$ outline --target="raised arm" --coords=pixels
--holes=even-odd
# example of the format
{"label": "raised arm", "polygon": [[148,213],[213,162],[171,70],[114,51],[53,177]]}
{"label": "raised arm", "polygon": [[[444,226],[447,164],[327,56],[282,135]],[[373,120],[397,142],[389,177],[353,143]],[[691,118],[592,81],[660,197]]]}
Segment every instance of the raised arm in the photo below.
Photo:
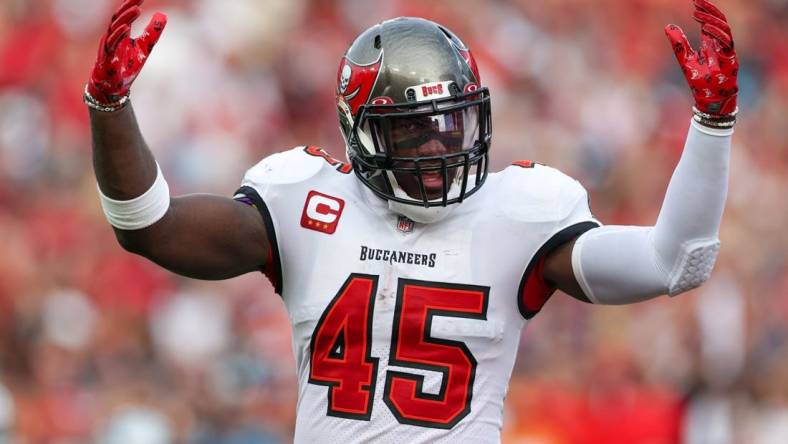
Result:
{"label": "raised arm", "polygon": [[719,249],[719,230],[726,197],[731,142],[737,109],[736,105],[738,64],[730,28],[724,14],[707,0],[694,0],[695,7],[694,18],[702,25],[701,46],[697,52],[691,48],[682,30],[674,25],[667,25],[665,31],[695,99],[694,114],[682,156],[673,174],[656,224],[650,227],[606,226],[590,230],[574,241],[557,249],[546,261],[544,277],[566,292],[580,299],[605,304],[626,304],[651,298],[663,294],[675,295],[699,286],[708,279]]}
{"label": "raised arm", "polygon": [[151,152],[145,143],[128,99],[130,86],[139,73],[166,25],[166,16],[157,12],[140,37],[130,38],[130,24],[139,17],[142,0],[126,0],[112,18],[111,23],[99,46],[98,56],[85,91],[85,101],[89,107],[93,144],[93,162],[103,209],[114,229],[119,242],[126,250],[141,255],[178,274],[201,279],[222,279],[261,269],[265,266],[270,247],[263,219],[254,207],[225,197],[204,194],[170,197],[168,187]]}

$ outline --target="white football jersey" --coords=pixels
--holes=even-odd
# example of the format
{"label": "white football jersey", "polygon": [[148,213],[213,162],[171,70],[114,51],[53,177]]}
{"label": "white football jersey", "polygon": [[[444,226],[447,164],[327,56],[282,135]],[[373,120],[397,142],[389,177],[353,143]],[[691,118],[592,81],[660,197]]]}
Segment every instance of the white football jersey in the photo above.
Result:
{"label": "white football jersey", "polygon": [[291,324],[299,382],[295,443],[499,443],[503,405],[523,326],[538,312],[553,290],[541,278],[542,257],[553,248],[598,225],[589,210],[586,190],[576,181],[552,168],[522,161],[498,173],[490,173],[484,186],[440,222],[420,225],[389,211],[387,203],[370,192],[347,167],[316,147],[301,147],[266,158],[248,171],[235,198],[256,205],[266,222],[273,251],[266,271],[286,305]]}

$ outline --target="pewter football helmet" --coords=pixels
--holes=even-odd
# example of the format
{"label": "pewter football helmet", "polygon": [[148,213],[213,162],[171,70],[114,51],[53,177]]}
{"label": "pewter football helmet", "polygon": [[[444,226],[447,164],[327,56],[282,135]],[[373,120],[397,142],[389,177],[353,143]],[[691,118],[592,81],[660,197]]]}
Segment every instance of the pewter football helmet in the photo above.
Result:
{"label": "pewter football helmet", "polygon": [[487,177],[491,127],[489,90],[482,87],[476,63],[469,49],[448,29],[429,20],[403,17],[383,22],[366,30],[355,40],[342,59],[338,69],[337,100],[340,127],[345,138],[348,159],[359,179],[377,195],[392,202],[426,207],[445,206],[461,202],[480,188]]}

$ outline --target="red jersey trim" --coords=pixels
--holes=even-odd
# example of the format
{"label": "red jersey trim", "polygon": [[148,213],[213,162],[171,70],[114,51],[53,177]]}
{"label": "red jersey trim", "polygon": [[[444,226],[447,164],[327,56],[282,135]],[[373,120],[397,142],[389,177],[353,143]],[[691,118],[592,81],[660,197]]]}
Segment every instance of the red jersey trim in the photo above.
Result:
{"label": "red jersey trim", "polygon": [[556,287],[549,285],[544,279],[543,274],[544,262],[548,254],[558,247],[591,229],[600,226],[594,221],[585,221],[567,227],[558,232],[542,245],[527,266],[520,283],[517,297],[519,310],[524,319],[531,319],[539,312],[555,291]]}
{"label": "red jersey trim", "polygon": [[[254,188],[247,186],[243,186],[237,190],[235,194],[245,196],[258,211],[262,216],[266,230],[270,246],[267,259],[266,264],[261,270],[273,285],[276,293],[282,296],[282,270],[278,244],[272,217],[265,203]],[[245,199],[236,197],[235,199],[243,203],[248,203]]]}
{"label": "red jersey trim", "polygon": [[516,166],[518,166],[522,168],[534,168],[537,163],[533,161],[529,160],[517,160],[519,161],[512,162],[511,165]]}

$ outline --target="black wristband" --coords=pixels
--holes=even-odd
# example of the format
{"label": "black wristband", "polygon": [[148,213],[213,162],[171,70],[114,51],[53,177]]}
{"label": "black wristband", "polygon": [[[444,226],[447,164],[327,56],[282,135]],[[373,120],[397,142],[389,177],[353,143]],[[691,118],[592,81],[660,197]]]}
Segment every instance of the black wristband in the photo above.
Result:
{"label": "black wristband", "polygon": [[711,128],[724,129],[732,128],[736,123],[738,111],[738,107],[730,114],[718,116],[702,112],[697,107],[693,106],[693,119],[700,124]]}

